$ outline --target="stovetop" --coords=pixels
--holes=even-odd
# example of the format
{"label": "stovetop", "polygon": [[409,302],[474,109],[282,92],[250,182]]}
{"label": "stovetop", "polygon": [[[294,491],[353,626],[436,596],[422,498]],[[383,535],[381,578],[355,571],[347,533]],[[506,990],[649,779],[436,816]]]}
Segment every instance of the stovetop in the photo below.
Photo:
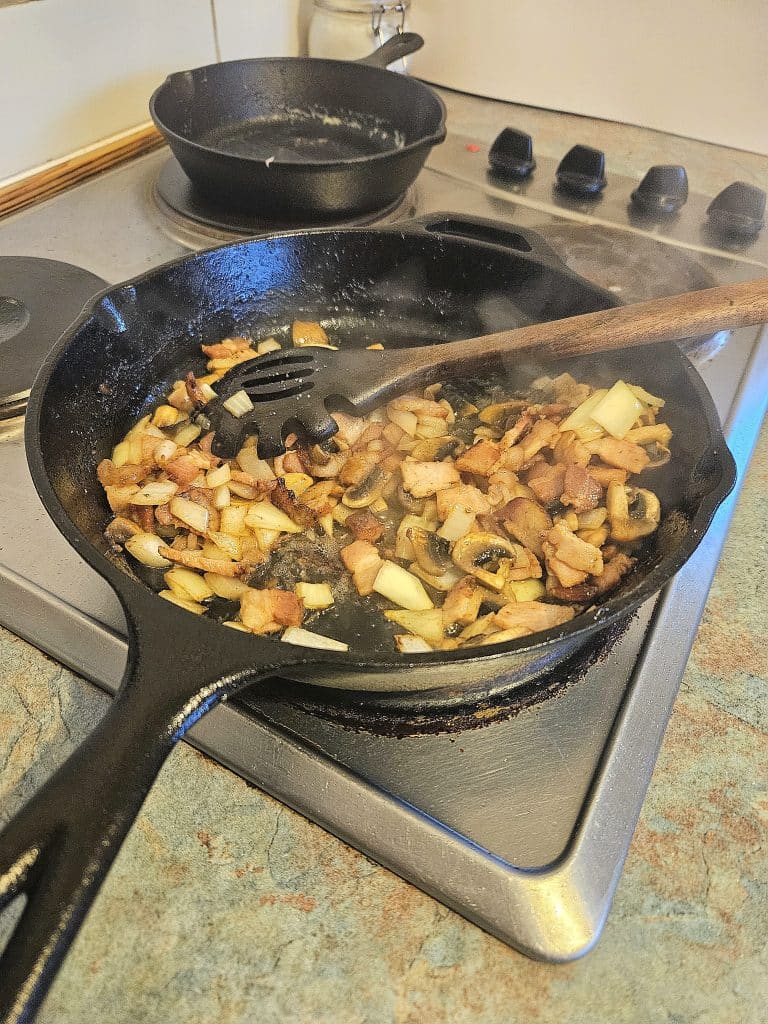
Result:
{"label": "stovetop", "polygon": [[[585,952],[601,933],[729,523],[735,495],[725,504],[695,557],[667,588],[581,663],[561,667],[536,693],[464,706],[403,703],[396,695],[374,702],[295,689],[290,697],[268,685],[214,710],[191,730],[191,742],[510,944],[535,957],[564,961]],[[706,228],[706,198],[693,194],[677,219],[663,224],[639,219],[628,204],[636,182],[609,174],[609,186],[601,200],[585,202],[553,190],[555,162],[540,159],[533,179],[521,185],[486,174],[487,148],[452,134],[435,150],[402,207],[402,215],[452,210],[538,229],[574,270],[630,300],[764,275],[768,266],[766,235],[726,242]],[[126,658],[123,612],[106,584],[81,562],[49,522],[28,478],[19,419],[0,421],[0,471],[7,497],[0,507],[0,617],[4,624],[107,690],[116,690]],[[50,201],[0,221],[0,248],[5,255],[56,257],[116,283],[212,240],[193,223],[163,213],[152,195],[169,157],[162,150],[106,173]],[[766,406],[760,375],[768,371],[768,347],[753,329],[710,338],[690,350],[714,396],[742,477]]]}

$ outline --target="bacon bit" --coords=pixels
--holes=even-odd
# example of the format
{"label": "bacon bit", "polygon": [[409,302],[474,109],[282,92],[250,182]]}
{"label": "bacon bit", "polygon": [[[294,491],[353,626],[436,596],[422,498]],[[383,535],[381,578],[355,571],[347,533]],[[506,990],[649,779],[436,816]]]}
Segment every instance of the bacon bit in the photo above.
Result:
{"label": "bacon bit", "polygon": [[645,449],[635,443],[613,438],[602,438],[589,442],[585,446],[591,453],[596,454],[604,462],[611,466],[633,473],[640,473],[650,463],[650,458]]}
{"label": "bacon bit", "polygon": [[97,476],[102,486],[122,486],[141,483],[147,474],[145,467],[126,464],[117,468],[110,459],[105,459],[97,466]]}
{"label": "bacon bit", "polygon": [[556,424],[548,420],[537,420],[530,431],[520,443],[525,460],[528,461],[543,448],[552,445],[553,439],[560,435]]}
{"label": "bacon bit", "polygon": [[455,624],[467,625],[477,619],[480,607],[487,593],[478,580],[471,576],[465,576],[453,586],[446,596],[442,609],[444,626],[447,628]]}
{"label": "bacon bit", "polygon": [[560,500],[563,505],[571,506],[576,513],[588,511],[599,507],[602,496],[602,489],[599,483],[582,467],[571,464],[566,469],[564,480],[564,488]]}
{"label": "bacon bit", "polygon": [[155,517],[158,523],[164,526],[170,526],[174,524],[174,518],[170,513],[168,503],[155,507]]}
{"label": "bacon bit", "polygon": [[305,472],[304,464],[298,451],[290,450],[285,452],[283,459],[283,467],[284,473],[301,473]]}
{"label": "bacon bit", "polygon": [[626,483],[629,475],[626,470],[602,465],[597,465],[593,464],[589,466],[589,473],[601,486],[607,488],[611,482],[616,482],[622,485]]}
{"label": "bacon bit", "polygon": [[284,626],[300,626],[303,616],[303,605],[293,592],[277,589],[258,590],[254,589],[243,593],[240,605],[240,616],[243,624],[255,633],[262,635],[277,632]]}
{"label": "bacon bit", "polygon": [[[417,498],[433,496],[438,492],[455,485],[461,485],[461,477],[455,466],[448,463],[405,461],[400,465],[404,489]],[[491,510],[489,504],[485,511]]]}
{"label": "bacon bit", "polygon": [[134,516],[144,532],[154,532],[155,520],[153,506],[135,506]]}
{"label": "bacon bit", "polygon": [[437,492],[436,496],[438,517],[441,521],[445,520],[453,509],[458,507],[468,512],[473,512],[477,514],[489,513],[492,509],[488,498],[476,487],[472,485],[459,484]]}
{"label": "bacon bit", "polygon": [[353,575],[353,581],[360,595],[367,596],[373,592],[373,585],[377,575],[383,563],[376,548],[370,543],[364,540],[355,540],[353,543],[341,549],[339,553],[346,568]]}
{"label": "bacon bit", "polygon": [[189,371],[186,375],[185,380],[185,387],[189,400],[194,406],[201,407],[205,406],[208,400],[197,382],[196,376],[193,371]]}
{"label": "bacon bit", "polygon": [[491,514],[479,514],[476,519],[477,525],[487,532],[502,537],[506,542],[507,535],[497,517],[496,513]]}
{"label": "bacon bit", "polygon": [[173,546],[161,546],[157,549],[163,557],[189,568],[205,572],[211,572],[230,577],[240,577],[246,575],[251,569],[251,565],[244,562],[237,562],[203,557],[199,551],[181,550]]}
{"label": "bacon bit", "polygon": [[524,628],[534,632],[552,627],[568,621],[573,618],[575,613],[573,608],[543,603],[538,601],[516,602],[506,605],[497,612],[494,617],[495,623],[503,629]]}
{"label": "bacon bit", "polygon": [[167,464],[166,463],[165,470],[169,478],[178,483],[181,488],[187,488],[192,482],[200,473],[200,467],[194,457],[185,453]]}
{"label": "bacon bit", "polygon": [[500,444],[484,438],[469,448],[455,460],[455,468],[462,472],[466,472],[483,476],[490,476],[498,465],[501,455]]}
{"label": "bacon bit", "polygon": [[385,527],[377,517],[367,510],[362,510],[349,515],[343,524],[354,536],[358,540],[374,543],[379,540],[384,532]]}
{"label": "bacon bit", "polygon": [[311,508],[298,499],[285,485],[281,480],[277,480],[270,494],[271,503],[284,512],[296,523],[304,529],[308,529],[314,526],[317,521],[317,515]]}
{"label": "bacon bit", "polygon": [[527,548],[533,551],[539,558],[543,557],[542,541],[547,532],[552,529],[552,520],[548,513],[536,502],[529,498],[519,497],[514,499],[498,513],[498,517],[503,521],[508,532]]}
{"label": "bacon bit", "polygon": [[251,340],[243,337],[233,337],[211,345],[201,345],[202,352],[209,358],[228,358],[251,348]]}
{"label": "bacon bit", "polygon": [[567,587],[557,585],[553,577],[549,577],[547,584],[547,593],[553,598],[567,602],[590,603],[596,598],[614,589],[625,575],[633,569],[638,560],[623,553],[618,553],[605,563],[602,574],[588,583]]}
{"label": "bacon bit", "polygon": [[526,483],[543,505],[548,505],[557,500],[561,496],[563,490],[566,467],[560,464],[550,465],[545,462],[537,462],[529,472]]}
{"label": "bacon bit", "polygon": [[301,497],[302,502],[319,516],[323,516],[328,512],[338,503],[337,499],[342,493],[342,488],[333,480],[325,480],[313,485],[304,492]]}
{"label": "bacon bit", "polygon": [[218,457],[212,454],[211,448],[215,435],[215,431],[210,431],[198,440],[199,449],[209,456],[213,465],[218,466],[222,460]]}

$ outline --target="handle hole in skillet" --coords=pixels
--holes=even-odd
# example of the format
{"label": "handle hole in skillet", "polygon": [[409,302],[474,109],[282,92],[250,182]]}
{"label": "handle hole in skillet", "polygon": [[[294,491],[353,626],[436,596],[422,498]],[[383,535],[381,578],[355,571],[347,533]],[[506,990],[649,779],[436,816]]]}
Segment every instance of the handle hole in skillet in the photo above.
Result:
{"label": "handle hole in skillet", "polygon": [[429,232],[471,239],[489,244],[515,249],[521,252],[527,253],[532,251],[532,247],[524,237],[518,233],[487,225],[475,224],[459,220],[445,219],[425,225],[425,230]]}

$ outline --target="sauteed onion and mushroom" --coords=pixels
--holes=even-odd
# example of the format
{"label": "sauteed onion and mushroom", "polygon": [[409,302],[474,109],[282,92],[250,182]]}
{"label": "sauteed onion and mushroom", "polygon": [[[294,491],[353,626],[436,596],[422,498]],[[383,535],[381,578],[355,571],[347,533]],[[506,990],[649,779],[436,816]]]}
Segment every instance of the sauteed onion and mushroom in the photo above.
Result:
{"label": "sauteed onion and mushroom", "polygon": [[[224,608],[224,626],[261,635],[279,633],[285,642],[346,651],[348,644],[322,631],[322,614],[336,603],[358,598],[374,604],[393,625],[396,648],[409,654],[493,644],[525,636],[564,623],[614,589],[635,565],[638,546],[658,528],[662,511],[648,472],[670,460],[671,429],[658,418],[665,401],[626,381],[597,389],[566,374],[536,379],[523,396],[488,380],[440,384],[394,399],[365,418],[334,412],[339,431],[323,445],[304,446],[291,435],[285,453],[270,460],[260,456],[257,437],[249,438],[233,460],[216,457],[202,409],[215,394],[215,384],[232,366],[281,347],[279,341],[232,337],[202,348],[209,373],[177,380],[166,401],[136,423],[97,470],[114,517],[104,532],[115,550],[126,551],[142,574],[152,573],[161,597],[200,616]],[[294,345],[327,345],[331,343],[320,324],[295,322],[292,331]],[[238,394],[228,408],[238,416]]]}

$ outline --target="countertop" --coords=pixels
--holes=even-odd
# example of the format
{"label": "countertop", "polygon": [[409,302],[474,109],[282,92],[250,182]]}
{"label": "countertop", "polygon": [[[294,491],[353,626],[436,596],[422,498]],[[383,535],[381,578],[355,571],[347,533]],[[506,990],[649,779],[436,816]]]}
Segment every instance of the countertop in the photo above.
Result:
{"label": "countertop", "polygon": [[[597,948],[584,960],[560,967],[529,961],[183,743],[172,753],[39,1015],[40,1024],[211,1024],[305,1024],[369,1024],[557,1022],[561,1024],[766,1024],[768,1017],[768,660],[765,649],[768,566],[764,503],[768,488],[768,426],[763,426],[605,932]],[[0,628],[0,807],[10,813],[87,733],[108,704],[107,696]],[[610,141],[615,125],[520,108],[520,117],[544,126],[554,154],[576,142]],[[656,133],[638,130],[623,158],[634,173],[656,161]],[[711,161],[712,146],[673,140],[712,181],[709,192],[728,183]],[[766,158],[739,153],[746,180],[765,181]],[[451,97],[456,129],[463,132],[461,96]],[[672,162],[667,135],[664,159]]]}

